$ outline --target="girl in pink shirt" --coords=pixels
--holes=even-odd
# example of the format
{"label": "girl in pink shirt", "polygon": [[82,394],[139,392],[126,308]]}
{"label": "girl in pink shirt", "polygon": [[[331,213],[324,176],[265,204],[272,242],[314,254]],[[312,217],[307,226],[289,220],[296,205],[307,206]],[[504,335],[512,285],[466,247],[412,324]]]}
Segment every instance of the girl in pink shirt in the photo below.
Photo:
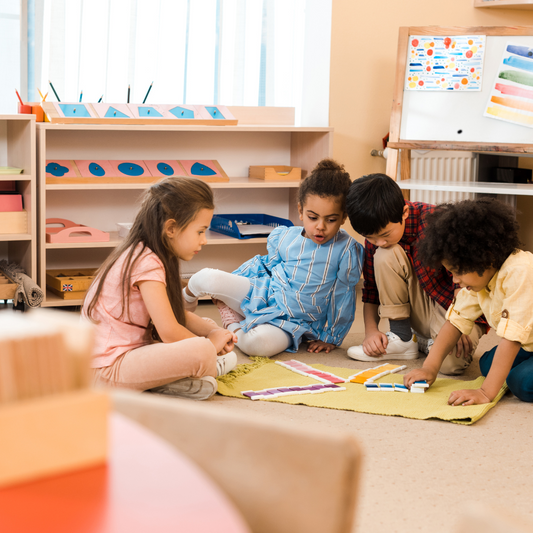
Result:
{"label": "girl in pink shirt", "polygon": [[85,299],[81,315],[95,323],[95,343],[93,364],[96,383],[112,386],[204,400],[214,395],[217,389],[215,377],[233,369],[236,364],[236,356],[232,350],[235,340],[234,334],[184,309],[181,289],[180,260],[190,261],[206,242],[205,233],[210,224],[214,208],[213,194],[209,186],[196,178],[166,178],[150,187],[145,194],[141,208],[127,237],[114,251],[98,271]]}

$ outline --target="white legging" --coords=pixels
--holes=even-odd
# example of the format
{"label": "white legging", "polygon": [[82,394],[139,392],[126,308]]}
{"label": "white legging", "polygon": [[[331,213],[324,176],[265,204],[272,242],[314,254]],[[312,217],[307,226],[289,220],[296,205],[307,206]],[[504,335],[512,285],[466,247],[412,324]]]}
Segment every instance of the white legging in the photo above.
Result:
{"label": "white legging", "polygon": [[[206,268],[193,275],[188,282],[188,288],[197,298],[206,296],[223,301],[227,305],[242,316],[241,304],[248,293],[251,285],[247,278],[215,269]],[[228,329],[235,331],[238,338],[237,345],[241,351],[250,356],[270,357],[286,350],[292,343],[292,337],[282,329],[269,324],[261,324],[244,333],[238,324],[232,324]]]}

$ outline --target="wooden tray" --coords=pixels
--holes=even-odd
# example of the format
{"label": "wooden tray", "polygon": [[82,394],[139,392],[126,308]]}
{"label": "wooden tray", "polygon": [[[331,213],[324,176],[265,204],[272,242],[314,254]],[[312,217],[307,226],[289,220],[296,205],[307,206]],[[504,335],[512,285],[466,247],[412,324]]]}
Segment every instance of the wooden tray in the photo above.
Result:
{"label": "wooden tray", "polygon": [[286,166],[249,166],[249,177],[251,178],[262,179],[268,181],[299,181],[304,178],[307,172],[298,167]]}
{"label": "wooden tray", "polygon": [[13,299],[18,285],[9,278],[4,274],[0,272],[0,300],[9,300]]}
{"label": "wooden tray", "polygon": [[56,294],[65,299],[74,299],[83,298],[87,290],[94,279],[96,269],[64,269],[60,270],[47,270],[46,275],[46,282],[48,287]]}

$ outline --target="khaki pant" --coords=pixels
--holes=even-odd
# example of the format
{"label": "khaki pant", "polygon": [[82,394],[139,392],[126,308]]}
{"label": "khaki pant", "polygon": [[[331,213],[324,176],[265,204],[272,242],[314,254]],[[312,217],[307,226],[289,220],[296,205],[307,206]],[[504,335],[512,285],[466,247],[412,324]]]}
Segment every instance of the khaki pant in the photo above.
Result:
{"label": "khaki pant", "polygon": [[[195,337],[172,343],[156,342],[127,352],[118,357],[110,366],[106,367],[93,369],[93,385],[98,386],[124,388],[142,391],[161,386],[182,379],[191,377],[196,378],[207,376],[215,377],[217,371],[216,367],[217,355],[215,346],[206,337]],[[216,325],[211,319],[203,318],[209,322]]]}
{"label": "khaki pant", "polygon": [[[410,318],[411,326],[416,332],[425,337],[435,339],[439,331],[446,321],[445,317],[446,311],[442,306],[432,300],[422,288],[415,274],[411,263],[404,250],[398,244],[388,248],[378,248],[374,257],[374,263],[375,277],[380,299],[379,317],[394,320]],[[456,347],[445,359],[439,372],[450,375],[459,375],[469,366],[480,339],[485,332],[483,328],[476,323],[470,335],[473,345],[473,351],[465,357],[456,357]]]}

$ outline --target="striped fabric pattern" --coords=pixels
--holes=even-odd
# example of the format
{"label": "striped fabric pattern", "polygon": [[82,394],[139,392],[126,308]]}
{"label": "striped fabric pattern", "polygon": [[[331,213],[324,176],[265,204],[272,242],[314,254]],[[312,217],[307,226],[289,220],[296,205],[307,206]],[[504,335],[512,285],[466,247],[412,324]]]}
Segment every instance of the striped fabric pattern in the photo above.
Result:
{"label": "striped fabric pattern", "polygon": [[361,275],[364,252],[363,247],[343,230],[339,231],[332,240],[320,245],[302,235],[303,227],[290,227],[280,226],[270,234],[267,246],[268,255],[258,255],[243,264],[233,273],[249,278],[251,283],[250,293],[240,306],[246,319],[240,323],[245,332],[260,324],[269,323],[282,329],[292,336],[293,344],[287,351],[296,352],[303,336],[308,339],[317,339],[337,345],[341,344],[349,330],[354,319],[356,295],[355,286]]}

